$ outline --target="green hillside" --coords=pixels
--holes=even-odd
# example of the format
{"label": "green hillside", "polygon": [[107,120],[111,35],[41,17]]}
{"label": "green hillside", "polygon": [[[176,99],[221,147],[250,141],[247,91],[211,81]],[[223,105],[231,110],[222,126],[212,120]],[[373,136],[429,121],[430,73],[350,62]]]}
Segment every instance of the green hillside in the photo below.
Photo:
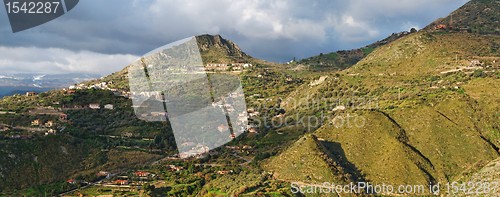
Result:
{"label": "green hillside", "polygon": [[[318,145],[319,142],[315,138],[315,136],[307,135],[298,140],[284,152],[268,161],[263,164],[265,170],[272,172],[274,176],[280,179],[293,182],[293,181],[310,183],[311,184],[320,184],[324,182],[335,181],[333,180],[340,181],[339,177],[341,176],[340,172],[333,163],[329,163],[324,159],[328,157]],[[335,169],[336,172],[332,171]]]}
{"label": "green hillside", "polygon": [[[325,182],[324,176],[334,173],[335,177],[328,179],[343,182],[369,181],[375,183],[410,184],[425,184],[435,181],[433,166],[417,151],[408,143],[404,131],[395,124],[382,113],[369,111],[361,112],[357,115],[366,117],[366,125],[362,128],[351,128],[347,129],[334,124],[327,124],[313,133],[319,139],[316,143],[312,137],[305,137],[298,141],[284,152],[264,164],[264,168],[270,170],[279,178],[295,181],[302,181],[312,183],[318,183]],[[328,163],[325,163],[324,156],[331,160],[334,168],[329,167]],[[330,173],[324,173],[326,169]],[[318,148],[318,143],[322,144]]]}
{"label": "green hillside", "polygon": [[[241,79],[253,131],[246,132],[227,144],[197,158],[184,159],[166,158],[178,152],[169,122],[145,122],[135,116],[128,92],[127,68],[98,80],[85,82],[75,90],[56,90],[36,95],[16,95],[0,99],[0,176],[0,196],[49,196],[75,189],[69,196],[88,195],[202,196],[290,196],[290,181],[306,184],[365,182],[396,185],[405,184],[425,185],[458,181],[496,180],[490,173],[497,172],[500,142],[500,37],[498,33],[498,1],[473,0],[453,13],[453,28],[435,29],[435,25],[451,23],[451,16],[439,20],[418,32],[395,34],[386,39],[356,50],[336,52],[309,58],[293,64],[281,65],[253,58],[245,53],[234,43],[219,36],[204,35],[196,36],[204,64],[252,63],[251,67],[236,72],[227,71]],[[97,184],[78,189],[84,182],[96,183],[101,178],[95,175],[100,171],[113,172],[135,183],[117,189]],[[132,174],[139,170],[145,170],[155,173],[155,178],[143,182]],[[66,183],[67,179],[76,179],[82,184]],[[213,80],[224,86],[224,82],[210,74]],[[98,104],[100,109],[91,109],[90,104]],[[185,90],[191,94],[197,94],[200,90]],[[58,132],[49,134],[50,128]],[[113,108],[103,108],[111,103]],[[397,195],[382,193],[378,195]]]}
{"label": "green hillside", "polygon": [[[425,184],[439,182],[443,183],[459,180],[465,175],[475,171],[499,156],[498,148],[500,144],[499,88],[500,37],[482,32],[471,33],[454,31],[431,31],[425,30],[404,37],[377,48],[352,67],[336,73],[325,73],[300,86],[284,98],[281,106],[286,110],[285,117],[306,116],[320,117],[322,126],[313,133],[331,145],[330,152],[334,155],[345,155],[346,172],[362,175],[359,179],[377,183],[404,184]],[[278,163],[290,163],[301,158],[291,157],[292,153],[309,152],[320,152],[304,145],[302,149],[298,146],[292,146],[276,156],[271,158],[269,163],[263,166],[279,175],[286,174],[286,168],[280,167]],[[337,117],[345,118],[350,116],[359,117],[364,124],[358,127],[352,121],[350,125],[338,125]],[[495,2],[472,1],[455,13],[459,13],[473,4],[486,3],[494,7]],[[310,172],[317,174],[324,167]],[[317,158],[303,157],[317,162]],[[300,172],[292,175],[303,176]]]}
{"label": "green hillside", "polygon": [[491,34],[500,35],[500,2],[496,0],[471,0],[461,7],[447,16],[439,19],[435,21],[429,25],[424,29],[428,30],[432,30],[436,29],[436,26],[441,25],[445,26],[446,31],[463,31],[481,34]]}
{"label": "green hillside", "polygon": [[331,71],[342,70],[350,67],[358,62],[371,53],[374,49],[392,42],[398,39],[406,36],[410,34],[415,32],[416,30],[412,29],[411,32],[406,32],[394,33],[386,38],[371,44],[358,49],[346,50],[342,50],[334,52],[324,54],[322,53],[316,56],[311,57],[303,59],[297,62],[298,67],[307,66],[309,70],[314,71]]}
{"label": "green hillside", "polygon": [[252,61],[253,58],[248,55],[242,51],[235,43],[229,40],[224,39],[219,35],[201,35],[196,37],[198,44],[204,63],[246,63]]}

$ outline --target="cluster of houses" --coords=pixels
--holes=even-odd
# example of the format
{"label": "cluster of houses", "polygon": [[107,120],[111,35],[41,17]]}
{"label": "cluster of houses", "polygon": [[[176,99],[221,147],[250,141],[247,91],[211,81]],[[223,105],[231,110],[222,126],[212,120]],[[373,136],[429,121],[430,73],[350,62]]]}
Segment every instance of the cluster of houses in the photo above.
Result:
{"label": "cluster of houses", "polygon": [[32,126],[37,126],[52,127],[55,125],[53,121],[52,120],[48,120],[48,121],[44,123],[38,119],[34,120],[31,123]]}
{"label": "cluster of houses", "polygon": [[81,83],[82,84],[73,85],[69,86],[69,90],[75,90],[92,89],[100,89],[104,90],[117,91],[116,89],[112,89],[108,87],[108,84],[112,84],[112,82],[106,83],[108,82],[99,82],[101,83],[91,84],[93,85],[88,85]]}
{"label": "cluster of houses", "polygon": [[76,91],[77,90],[93,89],[102,90],[108,90],[112,92],[113,92],[114,95],[118,96],[122,96],[127,98],[130,96],[130,92],[123,91],[119,91],[118,89],[111,88],[107,85],[113,84],[112,80],[111,82],[102,82],[90,85],[87,85],[83,83],[75,85],[71,85],[66,89],[63,90],[70,94],[74,94]]}
{"label": "cluster of houses", "polygon": [[[91,103],[93,104],[89,104],[89,108],[92,109],[101,109],[101,105],[98,103]],[[105,109],[112,110],[114,109],[114,105],[110,104],[107,104],[103,105],[104,110]]]}
{"label": "cluster of houses", "polygon": [[193,142],[186,142],[181,145],[188,146],[194,146],[188,151],[182,152],[177,155],[181,158],[184,158],[193,157],[198,158],[204,158],[209,151],[210,149],[209,147],[201,144],[196,144],[195,146]]}
{"label": "cluster of houses", "polygon": [[26,94],[25,95],[29,97],[31,96],[35,96],[38,94],[35,92],[26,92]]}
{"label": "cluster of houses", "polygon": [[49,130],[45,131],[44,135],[50,135],[57,134],[57,130],[53,128],[55,125],[54,121],[50,120],[49,120],[45,122],[40,121],[42,120],[37,119],[35,121],[34,119],[31,123],[32,126],[36,126],[49,128]]}
{"label": "cluster of houses", "polygon": [[244,146],[239,147],[241,146],[225,146],[225,148],[232,151],[236,153],[241,153],[254,150],[254,148],[252,146],[248,145],[242,145]]}
{"label": "cluster of houses", "polygon": [[157,177],[157,175],[153,173],[146,171],[136,171],[131,174],[133,176],[129,177],[128,175],[120,175],[115,177],[117,178],[112,178],[114,175],[106,171],[101,171],[96,174],[96,176],[102,178],[109,179],[111,180],[103,180],[98,182],[98,185],[99,184],[106,187],[106,186],[113,187],[120,186],[124,186],[131,187],[129,186],[134,185],[138,186]]}
{"label": "cluster of houses", "polygon": [[167,170],[169,170],[171,172],[178,172],[183,170],[185,169],[181,166],[178,166],[170,164],[168,164],[167,166],[166,164]]}
{"label": "cluster of houses", "polygon": [[471,30],[469,26],[465,27],[453,27],[452,24],[448,25],[444,24],[438,24],[434,26],[434,30],[454,30],[462,32],[467,32]]}
{"label": "cluster of houses", "polygon": [[249,108],[247,111],[249,117],[256,117],[260,115],[260,112],[257,111],[253,108]]}
{"label": "cluster of houses", "polygon": [[205,65],[205,71],[241,71],[248,68],[252,67],[254,65],[247,63],[209,63]]}

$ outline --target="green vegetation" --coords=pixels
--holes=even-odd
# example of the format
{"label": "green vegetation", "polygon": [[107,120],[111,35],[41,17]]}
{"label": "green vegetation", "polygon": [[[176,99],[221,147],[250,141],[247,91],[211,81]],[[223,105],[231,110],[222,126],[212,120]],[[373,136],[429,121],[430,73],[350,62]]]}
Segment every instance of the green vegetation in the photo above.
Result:
{"label": "green vegetation", "polygon": [[403,32],[399,33],[395,33],[384,39],[358,49],[347,50],[343,50],[329,53],[325,54],[321,53],[317,56],[310,57],[299,61],[296,63],[300,66],[301,65],[309,66],[308,67],[310,71],[332,71],[343,70],[348,68],[354,65],[361,60],[367,56],[375,49],[381,46],[383,46],[409,34],[415,32]]}
{"label": "green vegetation", "polygon": [[[324,54],[286,65],[278,65],[255,59],[245,54],[233,43],[218,36],[205,35],[196,37],[205,63],[253,63],[252,67],[240,72],[231,72],[231,79],[240,79],[245,93],[251,125],[255,127],[255,132],[249,132],[199,158],[182,159],[164,158],[176,154],[175,140],[169,122],[144,122],[135,116],[130,99],[123,96],[128,90],[127,69],[85,84],[107,83],[110,89],[82,89],[74,91],[57,90],[33,96],[14,95],[0,100],[0,111],[9,113],[0,114],[0,179],[0,195],[13,196],[25,195],[29,196],[52,195],[75,189],[67,195],[196,196],[293,196],[290,191],[290,182],[309,184],[328,182],[344,183],[366,181],[374,183],[423,185],[456,181],[476,180],[495,170],[500,146],[500,101],[498,97],[500,59],[498,51],[500,41],[495,24],[486,19],[497,15],[498,6],[482,7],[496,2],[473,0],[454,13],[454,18],[469,27],[470,31],[424,29],[418,32],[395,34],[386,39],[360,49]],[[218,91],[214,95],[229,92],[235,88],[233,83],[217,74],[208,74]],[[171,89],[175,92],[189,92],[184,100],[197,99],[198,89]],[[94,103],[101,105],[112,104],[114,109],[91,109],[88,105]],[[101,170],[117,174],[107,178],[95,175]],[[155,176],[141,177],[135,175],[137,171],[151,172]],[[119,187],[112,182],[122,179],[132,182]],[[50,129],[58,130],[55,134],[45,134]],[[76,179],[78,183],[67,183],[67,179]],[[89,187],[85,182],[96,183],[103,182]],[[36,120],[41,121],[42,125],[31,124]],[[50,121],[55,125],[44,125]]]}
{"label": "green vegetation", "polygon": [[446,26],[446,30],[456,32],[458,31],[475,33],[480,34],[491,34],[500,35],[500,30],[498,20],[500,17],[500,9],[497,1],[493,0],[472,0],[467,3],[460,8],[453,12],[447,17],[438,19],[424,29],[433,30],[437,25],[442,24]]}
{"label": "green vegetation", "polygon": [[282,180],[291,182],[295,181],[316,184],[320,184],[324,182],[331,182],[342,181],[337,177],[341,174],[336,174],[332,170],[327,162],[323,158],[323,152],[318,146],[313,136],[307,135],[299,139],[284,152],[264,162],[263,167],[266,171],[272,172],[274,176]]}

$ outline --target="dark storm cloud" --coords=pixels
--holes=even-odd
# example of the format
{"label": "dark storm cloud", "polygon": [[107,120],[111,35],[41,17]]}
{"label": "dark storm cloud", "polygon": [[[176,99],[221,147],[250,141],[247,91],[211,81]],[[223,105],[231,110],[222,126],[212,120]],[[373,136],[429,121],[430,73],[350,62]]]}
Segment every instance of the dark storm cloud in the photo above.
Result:
{"label": "dark storm cloud", "polygon": [[[408,30],[412,27],[421,28],[439,17],[443,17],[466,2],[465,0],[380,0],[376,1],[366,0],[341,1],[337,0],[246,0],[242,1],[224,0],[211,1],[203,0],[129,0],[84,0],[74,9],[60,18],[29,30],[13,34],[10,29],[5,11],[0,11],[0,46],[16,49],[31,47],[36,49],[55,48],[72,51],[77,54],[84,50],[90,54],[131,54],[139,56],[155,48],[183,38],[204,33],[219,34],[234,41],[249,54],[261,58],[274,61],[285,61],[294,57],[303,58],[325,52],[359,47],[385,37],[394,32]],[[117,70],[125,65],[115,65]],[[0,55],[0,59],[8,58]]]}

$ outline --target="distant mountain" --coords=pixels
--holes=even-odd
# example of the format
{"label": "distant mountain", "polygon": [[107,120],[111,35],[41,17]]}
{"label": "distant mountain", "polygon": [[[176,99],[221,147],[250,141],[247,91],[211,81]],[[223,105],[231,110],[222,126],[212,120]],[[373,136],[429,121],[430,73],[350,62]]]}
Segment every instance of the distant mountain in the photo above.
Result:
{"label": "distant mountain", "polygon": [[18,86],[31,87],[29,86],[38,87],[62,87],[73,84],[88,80],[89,80],[101,77],[99,75],[91,74],[74,73],[66,74],[36,74],[31,73],[27,74],[20,74],[0,75],[0,86]]}
{"label": "distant mountain", "polygon": [[206,34],[204,35],[196,36],[198,44],[204,63],[245,63],[253,60],[253,58],[245,53],[240,49],[238,45],[231,41],[223,38],[219,35],[210,35]]}
{"label": "distant mountain", "polygon": [[472,33],[487,34],[493,34],[500,35],[500,0],[472,0],[450,14],[446,17],[438,19],[423,29],[429,30],[440,29],[444,29],[456,31],[467,31]]}
{"label": "distant mountain", "polygon": [[6,96],[14,95],[15,94],[23,94],[27,92],[35,92],[37,93],[49,91],[50,90],[55,88],[43,88],[35,87],[17,86],[0,86],[0,99]]}
{"label": "distant mountain", "polygon": [[298,61],[298,64],[308,66],[310,70],[315,71],[341,70],[348,68],[356,63],[371,53],[374,49],[392,42],[400,38],[408,35],[415,32],[417,30],[411,30],[410,32],[406,32],[394,33],[388,37],[384,39],[363,47],[358,49],[347,50],[343,50],[335,52],[324,54],[322,53],[316,56],[311,57]]}
{"label": "distant mountain", "polygon": [[[248,55],[240,49],[238,45],[231,41],[226,39],[219,35],[211,35],[205,34],[203,35],[196,36],[197,42],[203,62],[204,64],[215,63],[229,64],[236,63],[266,64],[274,64],[265,61],[254,58]],[[119,89],[128,89],[128,81],[127,77],[128,73],[128,66],[122,70],[107,76],[100,80],[107,82],[111,81],[114,83],[109,87]],[[96,81],[91,81],[92,83]]]}
{"label": "distant mountain", "polygon": [[18,74],[0,75],[0,98],[17,93],[22,93],[27,91],[42,92],[52,89],[66,87],[70,85],[98,78],[100,77],[99,75],[89,74],[74,73],[68,74],[36,74],[33,73],[29,74]]}

